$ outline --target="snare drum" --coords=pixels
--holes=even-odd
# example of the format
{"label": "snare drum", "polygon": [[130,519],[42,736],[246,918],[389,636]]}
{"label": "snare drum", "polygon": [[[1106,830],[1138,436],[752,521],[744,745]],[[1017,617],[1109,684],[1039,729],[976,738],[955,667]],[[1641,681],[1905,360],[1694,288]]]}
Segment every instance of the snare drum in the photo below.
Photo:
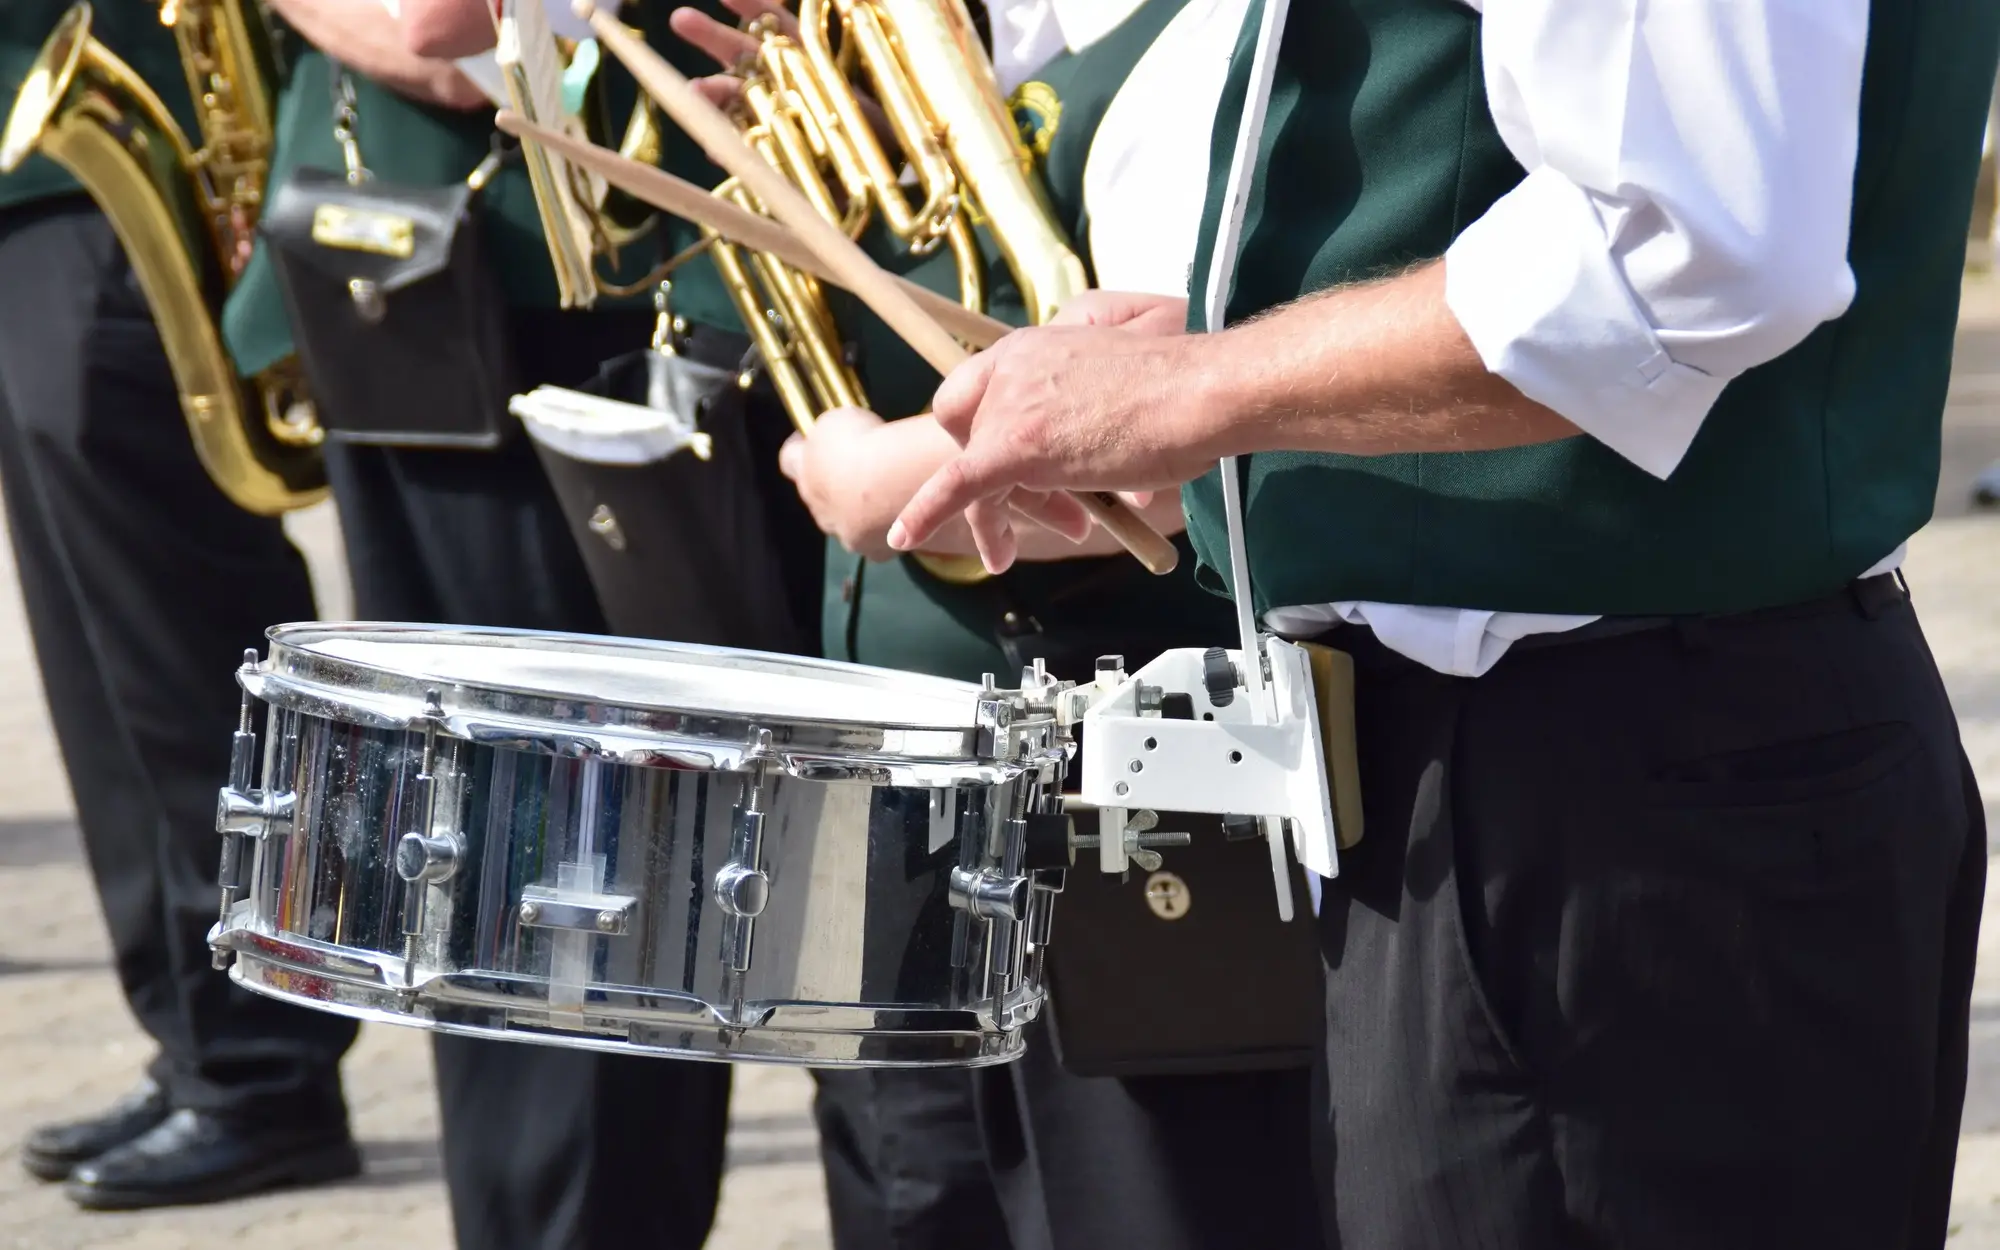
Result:
{"label": "snare drum", "polygon": [[[1046,936],[1053,894],[1025,864],[1027,830],[1057,807],[1068,744],[1048,705],[968,684],[857,666],[695,646],[496,629],[314,623],[273,628],[269,657],[238,672],[247,697],[236,774],[222,795],[224,916],[210,939],[238,982],[265,994],[359,1018],[594,1049],[830,1066],[974,1066],[1013,1058],[1043,998],[1037,936]],[[250,696],[270,705],[261,790],[251,786]]]}

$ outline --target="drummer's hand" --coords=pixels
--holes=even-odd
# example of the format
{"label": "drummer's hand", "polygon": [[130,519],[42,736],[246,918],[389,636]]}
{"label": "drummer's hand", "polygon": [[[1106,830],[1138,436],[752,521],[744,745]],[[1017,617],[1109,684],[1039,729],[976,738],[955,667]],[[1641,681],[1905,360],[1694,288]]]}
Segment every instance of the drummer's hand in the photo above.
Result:
{"label": "drummer's hand", "polygon": [[880,562],[897,555],[887,544],[886,533],[898,500],[882,491],[882,434],[889,425],[875,414],[857,408],[830,410],[814,422],[810,435],[794,434],[779,451],[780,470],[792,481],[821,530],[837,539],[849,551]]}
{"label": "drummer's hand", "polygon": [[[1151,296],[1096,293],[1072,300],[1053,325],[1016,331],[951,373],[936,394],[932,409],[939,424],[963,449],[918,490],[887,535],[895,550],[918,549],[939,527],[964,512],[986,568],[1003,572],[1014,560],[1019,544],[1010,510],[1033,498],[1018,488],[1148,491],[1173,488],[1204,473],[1213,463],[1199,383],[1199,351],[1207,337],[1174,332],[1185,324],[1186,301]],[[1068,529],[1081,509],[1073,498],[1046,495],[1035,519],[1054,528]]]}
{"label": "drummer's hand", "polygon": [[1072,297],[1047,324],[1054,325],[1086,325],[1121,328],[1131,332],[1158,335],[1172,335],[1186,333],[1188,303],[1185,298],[1092,289]]}

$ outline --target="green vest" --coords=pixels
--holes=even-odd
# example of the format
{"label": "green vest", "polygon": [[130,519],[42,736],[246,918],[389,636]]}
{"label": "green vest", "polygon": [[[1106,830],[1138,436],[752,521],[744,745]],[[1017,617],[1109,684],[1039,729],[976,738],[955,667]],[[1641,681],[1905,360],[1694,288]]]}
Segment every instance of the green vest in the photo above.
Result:
{"label": "green vest", "polygon": [[[457,112],[419,105],[356,73],[356,137],[364,165],[385,182],[433,188],[466,178],[487,157],[495,134],[490,111]],[[527,172],[519,160],[510,161],[477,198],[486,251],[498,268],[503,292],[513,306],[552,307],[558,303],[557,287]],[[272,185],[300,166],[340,171],[344,158],[333,134],[331,63],[322,54],[310,50],[298,58],[279,102]],[[223,334],[242,373],[253,374],[292,353],[291,336],[273,268],[259,246],[232,293],[223,316]],[[740,324],[710,261],[702,255],[674,274],[674,312],[691,319],[734,329]],[[661,259],[698,237],[698,228],[674,218],[662,218],[651,233],[623,250],[619,280],[636,280]],[[647,4],[640,19],[649,43],[690,74],[713,69],[665,27],[666,5]],[[722,180],[688,138],[669,127],[662,165],[680,176],[709,186]],[[612,57],[602,61],[611,116],[622,126],[636,96],[636,86]],[[697,7],[725,14],[718,2],[704,0]]]}
{"label": "green vest", "polygon": [[[1551,613],[1661,614],[1747,610],[1827,594],[1884,557],[1929,518],[1937,481],[1941,419],[1956,320],[1964,233],[2000,38],[2000,7],[1987,0],[1880,0],[1871,10],[1850,258],[1859,289],[1849,311],[1784,356],[1742,376],[1725,390],[1676,473],[1662,483],[1588,437],[1505,451],[1375,457],[1274,453],[1244,458],[1247,542],[1257,607],[1355,600]],[[1291,5],[1226,319],[1232,323],[1306,293],[1371,278],[1442,255],[1455,236],[1523,176],[1493,127],[1481,76],[1480,18],[1456,0],[1302,0]],[[1252,6],[1217,121],[1208,210],[1190,301],[1196,330],[1259,18]],[[1219,483],[1214,472],[1187,487],[1185,502],[1206,578],[1219,588],[1228,562]]]}
{"label": "green vest", "polygon": [[[122,59],[165,101],[193,143],[200,143],[186,81],[173,33],[159,23],[157,5],[149,0],[105,0],[95,6],[91,34]],[[72,0],[0,0],[0,114],[10,112],[25,74],[49,34],[72,4]],[[14,173],[0,178],[0,208],[47,196],[82,191],[73,178],[47,158],[36,155]]]}
{"label": "green vest", "polygon": [[[971,585],[951,585],[930,576],[910,557],[872,564],[830,541],[823,632],[828,657],[970,680],[988,672],[1009,683],[1017,676],[1000,638],[1019,638],[1018,653],[1046,655],[1062,676],[1085,677],[1097,652],[1123,652],[1135,665],[1170,647],[1210,644],[1230,637],[1230,615],[1224,603],[1202,592],[1190,575],[1193,555],[1183,539],[1183,571],[1156,578],[1124,556],[1020,564],[1006,575]],[[1059,221],[1087,257],[1089,228],[1082,206],[1082,175],[1096,130],[1117,89],[1186,0],[1150,0],[1115,30],[1083,52],[1059,58],[1016,91],[1012,104]],[[887,328],[838,292],[829,291],[837,323],[852,329],[858,370],[875,411],[890,419],[926,411],[940,378]],[[1018,325],[1026,319],[1011,279],[990,243],[987,247],[988,312]],[[933,290],[956,291],[950,257],[940,254],[899,268]]]}

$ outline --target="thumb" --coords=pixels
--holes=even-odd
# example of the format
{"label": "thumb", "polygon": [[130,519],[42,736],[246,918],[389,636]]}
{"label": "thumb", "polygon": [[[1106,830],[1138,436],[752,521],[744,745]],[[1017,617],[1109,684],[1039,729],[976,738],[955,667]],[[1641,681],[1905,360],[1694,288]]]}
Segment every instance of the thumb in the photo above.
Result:
{"label": "thumb", "polygon": [[954,369],[943,381],[933,397],[931,412],[938,424],[962,446],[968,441],[973,423],[998,363],[1005,339]]}
{"label": "thumb", "polygon": [[782,474],[788,479],[796,483],[804,472],[804,462],[806,453],[804,436],[794,432],[782,445],[778,454],[778,464]]}

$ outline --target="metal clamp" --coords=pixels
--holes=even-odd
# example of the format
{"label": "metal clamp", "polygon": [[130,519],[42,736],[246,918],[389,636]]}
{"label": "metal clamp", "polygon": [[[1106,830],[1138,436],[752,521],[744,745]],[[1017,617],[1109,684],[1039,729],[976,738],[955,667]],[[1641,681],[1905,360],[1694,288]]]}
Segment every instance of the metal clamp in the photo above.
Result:
{"label": "metal clamp", "polygon": [[[1132,811],[1126,821],[1122,840],[1126,858],[1148,872],[1158,871],[1164,861],[1156,849],[1191,845],[1193,835],[1184,831],[1154,831],[1158,821],[1158,814],[1148,808]],[[1086,835],[1070,832],[1069,845],[1073,850],[1100,849],[1103,841],[1102,834]],[[1100,809],[1100,830],[1103,821],[1115,817],[1121,809]]]}
{"label": "metal clamp", "polygon": [[517,914],[521,924],[527,927],[614,936],[622,936],[629,932],[638,901],[633,896],[581,891],[568,891],[546,886],[529,886],[524,888]]}

